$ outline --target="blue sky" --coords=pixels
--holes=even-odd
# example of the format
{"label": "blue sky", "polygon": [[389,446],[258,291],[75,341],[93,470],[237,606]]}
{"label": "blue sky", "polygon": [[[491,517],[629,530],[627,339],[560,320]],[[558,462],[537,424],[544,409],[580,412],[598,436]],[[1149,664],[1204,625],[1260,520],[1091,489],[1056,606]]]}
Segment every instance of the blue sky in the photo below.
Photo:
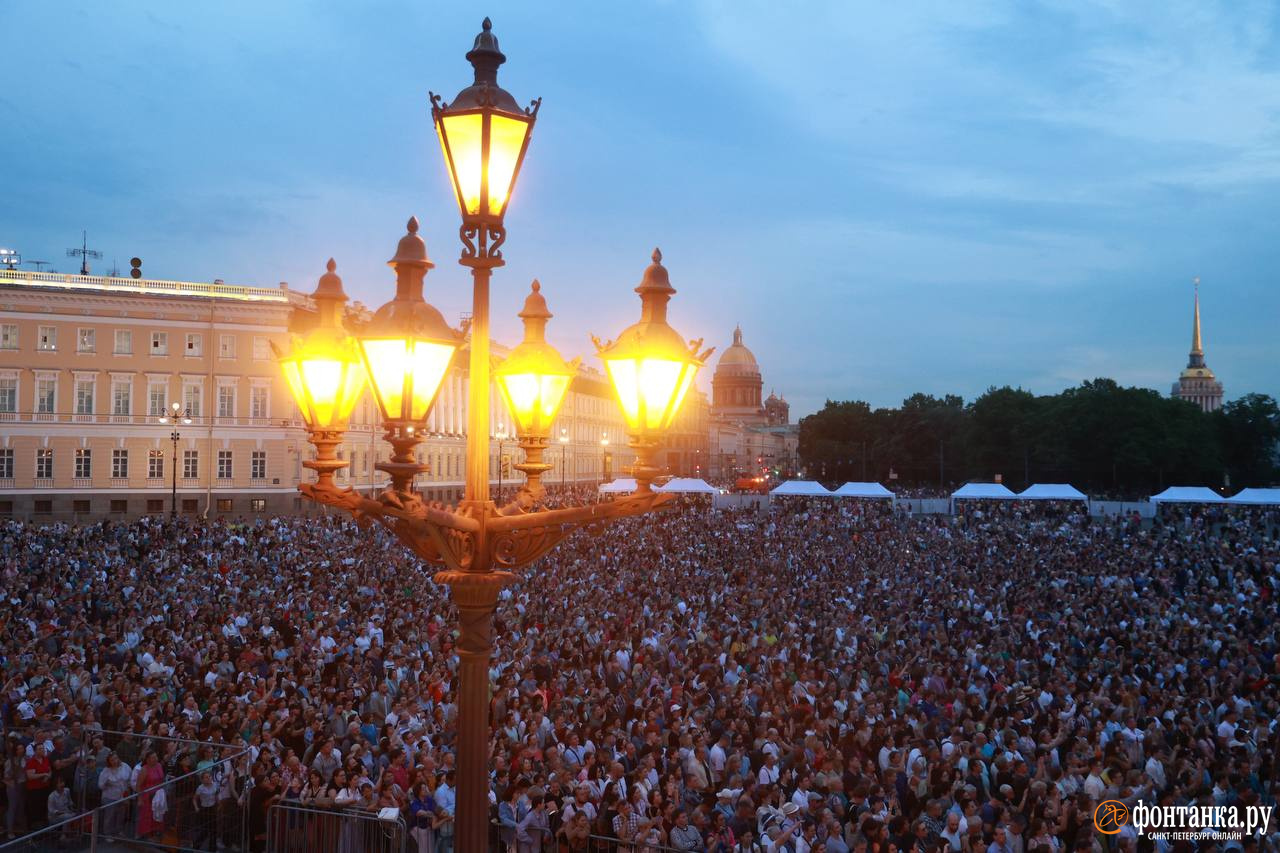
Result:
{"label": "blue sky", "polygon": [[974,397],[990,385],[1014,384],[1045,394],[1101,374],[1167,392],[1189,349],[1192,276],[1201,276],[1206,356],[1233,398],[1254,390],[1280,396],[1280,36],[1280,4],[1242,2],[928,2],[897,4],[736,2],[584,3],[227,2],[208,4],[0,1],[8,83],[0,88],[5,203],[0,206],[0,243],[72,271],[66,252],[84,227],[107,265],[141,255],[148,276],[311,288],[332,254],[351,294],[373,306],[391,298],[389,259],[409,214],[418,214],[436,267],[427,279],[427,298],[452,317],[469,308],[469,282],[456,262],[458,221],[426,106],[428,88],[451,97],[470,80],[464,55],[487,13],[508,57],[499,79],[522,103],[541,95],[544,104],[508,220],[507,265],[495,278],[493,310],[498,338],[513,341],[529,280],[538,276],[555,314],[548,334],[567,356],[590,353],[588,331],[609,338],[639,315],[634,287],[655,245],[661,246],[676,289],[672,325],[723,349],[739,321],[766,377],[804,415],[832,397],[892,406],[916,390]]}

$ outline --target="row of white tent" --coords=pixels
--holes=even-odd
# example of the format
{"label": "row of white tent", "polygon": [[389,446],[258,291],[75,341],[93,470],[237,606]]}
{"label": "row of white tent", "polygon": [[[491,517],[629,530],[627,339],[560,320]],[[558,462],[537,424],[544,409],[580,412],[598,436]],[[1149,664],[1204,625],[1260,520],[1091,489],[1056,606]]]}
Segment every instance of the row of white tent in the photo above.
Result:
{"label": "row of white tent", "polygon": [[[950,495],[951,500],[977,499],[986,500],[1042,500],[1089,501],[1087,496],[1069,484],[1034,484],[1018,494],[999,483],[968,483]],[[1149,499],[1154,503],[1192,503],[1250,505],[1280,505],[1280,488],[1248,488],[1226,499],[1207,487],[1170,487]],[[789,480],[772,489],[770,495],[804,497],[848,497],[874,499],[895,499],[895,494],[878,482],[848,482],[834,490],[829,490],[816,481]],[[686,494],[717,494],[718,490],[703,480],[695,478],[674,478],[655,490],[663,492]],[[636,490],[636,481],[632,478],[620,478],[600,487],[601,493],[630,493]]]}
{"label": "row of white tent", "polygon": [[1226,499],[1207,487],[1169,487],[1159,494],[1151,497],[1152,502],[1161,503],[1197,503],[1247,505],[1280,505],[1280,488],[1247,488]]}
{"label": "row of white tent", "polygon": [[[718,490],[701,479],[693,478],[674,478],[663,485],[656,487],[655,491],[672,493],[691,494],[717,494]],[[620,478],[600,486],[599,491],[606,494],[621,493],[630,493],[636,491],[637,485],[635,478]]]}

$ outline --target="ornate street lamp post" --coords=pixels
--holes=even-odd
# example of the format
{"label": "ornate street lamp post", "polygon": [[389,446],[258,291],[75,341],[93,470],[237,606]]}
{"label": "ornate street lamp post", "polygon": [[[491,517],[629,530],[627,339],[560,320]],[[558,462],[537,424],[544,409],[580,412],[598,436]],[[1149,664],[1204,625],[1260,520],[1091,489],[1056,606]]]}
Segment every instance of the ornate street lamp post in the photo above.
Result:
{"label": "ornate street lamp post", "polygon": [[[181,437],[179,430],[175,429],[171,432],[172,451],[171,462],[171,518],[176,518],[176,488],[178,464],[178,443]],[[184,409],[179,402],[172,402],[166,414],[158,418],[159,423],[164,424],[172,423],[176,426],[180,422],[188,426],[192,421],[189,409]]]}
{"label": "ornate street lamp post", "polygon": [[[490,378],[489,289],[492,270],[503,264],[504,218],[535,121],[539,100],[523,111],[496,82],[497,68],[505,61],[487,18],[467,58],[475,69],[475,80],[448,105],[432,93],[432,114],[462,217],[460,264],[472,270],[473,300],[469,337],[469,382],[464,496],[455,508],[424,500],[414,486],[416,475],[428,469],[413,456],[437,393],[464,336],[423,300],[423,279],[432,265],[413,218],[390,264],[396,271],[396,294],[357,335],[358,347],[342,329],[340,307],[345,298],[332,266],[314,295],[320,319],[280,362],[317,451],[317,481],[298,486],[309,499],[347,510],[361,523],[376,521],[390,530],[421,559],[439,568],[434,581],[449,586],[459,617],[459,693],[455,849],[462,853],[488,849],[488,672],[493,649],[493,616],[500,589],[516,580],[513,571],[533,563],[578,528],[651,511],[673,499],[652,489],[652,453],[695,374],[712,351],[697,354],[701,341],[685,343],[666,322],[666,304],[673,292],[657,251],[640,287],[642,317],[613,343],[598,346],[626,415],[636,453],[637,492],[606,504],[547,509],[542,479],[548,435],[576,369],[546,343],[544,332],[551,315],[536,281],[524,306],[525,337],[496,372],[499,388],[516,424],[526,480],[511,503],[501,506],[490,500]],[[359,366],[364,368],[395,454],[377,467],[392,479],[383,493],[371,498],[333,484],[333,472],[347,465],[334,455],[351,409],[347,395],[358,386]]]}

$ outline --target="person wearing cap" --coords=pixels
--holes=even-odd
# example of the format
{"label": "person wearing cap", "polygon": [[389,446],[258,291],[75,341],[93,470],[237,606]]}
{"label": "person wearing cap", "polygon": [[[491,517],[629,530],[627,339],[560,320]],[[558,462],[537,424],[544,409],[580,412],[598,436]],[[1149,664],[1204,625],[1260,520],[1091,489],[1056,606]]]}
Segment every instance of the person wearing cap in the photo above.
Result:
{"label": "person wearing cap", "polygon": [[732,789],[725,788],[716,793],[716,803],[712,810],[724,815],[727,821],[734,817],[736,811],[733,800],[737,792]]}

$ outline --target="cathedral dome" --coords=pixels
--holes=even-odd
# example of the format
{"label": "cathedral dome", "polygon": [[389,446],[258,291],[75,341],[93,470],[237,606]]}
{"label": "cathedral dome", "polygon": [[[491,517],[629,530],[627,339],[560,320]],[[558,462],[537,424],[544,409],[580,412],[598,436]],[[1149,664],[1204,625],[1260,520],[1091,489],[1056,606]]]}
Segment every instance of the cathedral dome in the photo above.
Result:
{"label": "cathedral dome", "polygon": [[759,366],[753,354],[742,342],[742,333],[740,327],[735,327],[732,345],[725,350],[720,357],[715,371],[715,375],[730,374],[759,374]]}

